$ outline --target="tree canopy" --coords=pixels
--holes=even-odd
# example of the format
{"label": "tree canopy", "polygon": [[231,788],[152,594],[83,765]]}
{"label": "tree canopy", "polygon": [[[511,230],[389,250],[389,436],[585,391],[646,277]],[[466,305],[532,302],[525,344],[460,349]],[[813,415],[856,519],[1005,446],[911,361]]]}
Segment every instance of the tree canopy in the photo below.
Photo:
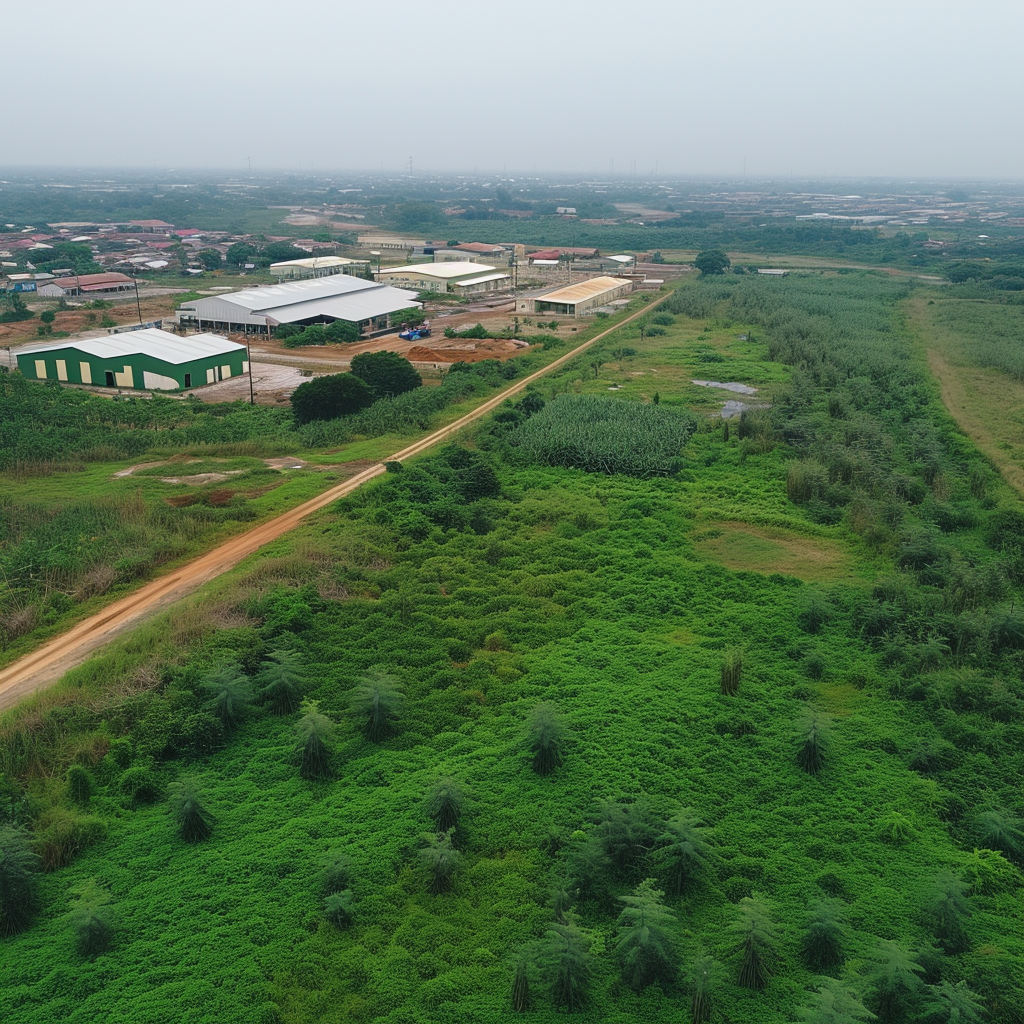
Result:
{"label": "tree canopy", "polygon": [[300,425],[317,420],[328,420],[352,414],[371,405],[375,399],[371,387],[359,377],[349,373],[317,377],[299,386],[291,395],[291,404],[296,423]]}
{"label": "tree canopy", "polygon": [[694,265],[704,276],[721,274],[731,266],[731,261],[727,254],[721,249],[702,250],[694,259]]}
{"label": "tree canopy", "polygon": [[422,379],[408,360],[395,352],[381,351],[364,353],[354,356],[351,362],[351,373],[363,380],[372,390],[375,398],[393,397],[422,386]]}

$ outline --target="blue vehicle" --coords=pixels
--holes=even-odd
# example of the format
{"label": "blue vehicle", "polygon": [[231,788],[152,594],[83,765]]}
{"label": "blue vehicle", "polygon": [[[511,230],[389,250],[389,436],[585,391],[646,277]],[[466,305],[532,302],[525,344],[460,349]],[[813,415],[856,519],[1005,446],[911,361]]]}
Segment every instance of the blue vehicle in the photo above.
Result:
{"label": "blue vehicle", "polygon": [[410,341],[417,341],[431,336],[431,329],[428,323],[418,327],[406,329],[399,334],[399,339]]}

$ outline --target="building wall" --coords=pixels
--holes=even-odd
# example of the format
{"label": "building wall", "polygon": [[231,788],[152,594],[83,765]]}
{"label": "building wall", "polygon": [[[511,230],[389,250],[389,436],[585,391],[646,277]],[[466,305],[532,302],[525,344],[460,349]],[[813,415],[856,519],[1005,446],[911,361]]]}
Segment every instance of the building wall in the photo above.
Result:
{"label": "building wall", "polygon": [[181,364],[173,364],[141,354],[113,359],[99,358],[72,348],[44,351],[17,356],[19,369],[28,379],[44,379],[77,384],[151,390],[177,390],[199,387],[248,372],[246,353],[243,349]]}

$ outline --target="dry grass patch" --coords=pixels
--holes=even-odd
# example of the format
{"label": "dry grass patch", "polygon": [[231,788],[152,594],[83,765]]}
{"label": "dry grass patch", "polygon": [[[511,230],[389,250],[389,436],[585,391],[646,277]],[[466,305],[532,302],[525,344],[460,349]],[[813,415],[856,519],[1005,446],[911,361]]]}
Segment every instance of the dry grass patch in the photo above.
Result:
{"label": "dry grass patch", "polygon": [[769,575],[776,573],[809,581],[834,581],[853,578],[853,565],[848,553],[840,542],[827,539],[809,537],[779,528],[754,526],[738,522],[722,522],[708,525],[695,539],[697,549],[703,557],[736,571],[748,571]]}

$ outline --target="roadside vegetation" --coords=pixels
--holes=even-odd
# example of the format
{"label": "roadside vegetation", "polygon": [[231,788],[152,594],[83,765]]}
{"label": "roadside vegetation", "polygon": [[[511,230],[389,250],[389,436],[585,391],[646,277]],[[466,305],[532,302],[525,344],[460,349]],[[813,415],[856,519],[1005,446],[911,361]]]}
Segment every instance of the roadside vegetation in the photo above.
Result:
{"label": "roadside vegetation", "polygon": [[[769,279],[724,274],[686,282],[656,313],[610,337],[498,411],[465,438],[391,472],[342,501],[247,566],[0,720],[1,882],[30,897],[0,943],[0,1015],[27,1022],[197,1015],[237,1022],[492,1020],[514,1010],[550,1022],[572,1012],[622,1022],[644,1019],[786,1024],[794,1020],[1024,1021],[1024,826],[1021,821],[1024,519],[1015,496],[947,415],[904,319],[913,286],[870,274]],[[709,415],[730,394],[695,381],[738,382],[758,390],[736,420]],[[755,538],[766,557],[744,564]],[[416,387],[391,403],[441,390]]]}

